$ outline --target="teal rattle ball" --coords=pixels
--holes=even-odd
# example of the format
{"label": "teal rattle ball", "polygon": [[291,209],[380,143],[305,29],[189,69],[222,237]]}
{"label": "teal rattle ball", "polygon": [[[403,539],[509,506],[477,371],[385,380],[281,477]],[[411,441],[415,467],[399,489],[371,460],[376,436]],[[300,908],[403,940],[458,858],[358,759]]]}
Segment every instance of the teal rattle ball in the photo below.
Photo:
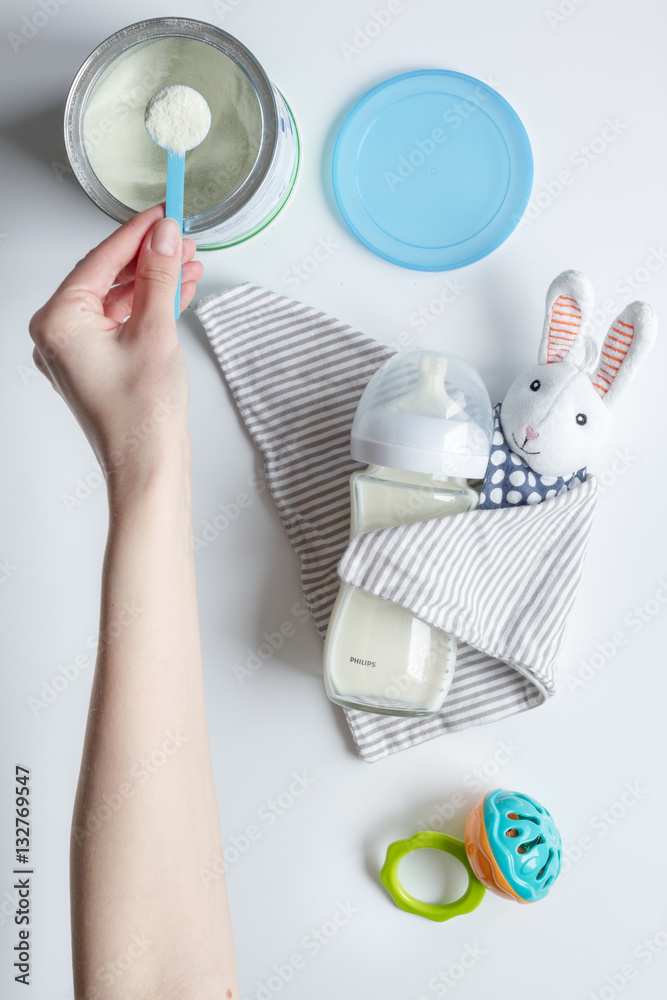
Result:
{"label": "teal rattle ball", "polygon": [[528,795],[499,789],[486,794],[469,814],[465,829],[465,843],[467,858],[476,876],[485,887],[506,898],[511,898],[523,903],[536,901],[545,897],[560,871],[561,857],[561,839],[550,813],[538,802]]}
{"label": "teal rattle ball", "polygon": [[[525,794],[498,789],[483,795],[466,819],[464,842],[435,831],[424,831],[404,840],[396,841],[389,845],[380,878],[398,906],[405,910],[436,921],[442,921],[473,910],[480,904],[487,888],[501,896],[522,903],[534,902],[546,896],[559,874],[561,862],[561,838],[551,815],[537,800]],[[397,869],[402,857],[419,848],[438,848],[456,857],[467,870],[469,882],[465,893],[457,900],[444,904],[431,904],[418,900],[405,890],[398,879]]]}

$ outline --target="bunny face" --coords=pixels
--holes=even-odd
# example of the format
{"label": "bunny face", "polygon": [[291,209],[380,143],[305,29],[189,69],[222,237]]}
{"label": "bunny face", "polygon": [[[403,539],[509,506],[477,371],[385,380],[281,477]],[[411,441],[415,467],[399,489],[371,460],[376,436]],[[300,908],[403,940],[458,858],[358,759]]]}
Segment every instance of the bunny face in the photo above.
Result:
{"label": "bunny face", "polygon": [[563,362],[556,364],[536,365],[520,374],[510,388],[501,406],[500,421],[508,447],[517,454],[536,472],[542,475],[565,476],[585,466],[593,454],[599,450],[607,436],[611,425],[611,413],[593,387],[589,376],[572,363]]}
{"label": "bunny face", "polygon": [[657,324],[653,311],[647,303],[636,301],[629,304],[613,322],[603,342],[594,372],[572,362],[572,355],[581,344],[587,356],[598,349],[583,332],[592,311],[593,293],[588,277],[571,269],[562,273],[552,282],[547,293],[545,318],[537,365],[523,372],[510,387],[500,411],[500,424],[508,447],[538,474],[563,477],[585,467],[607,438],[611,425],[610,408],[654,343]]}

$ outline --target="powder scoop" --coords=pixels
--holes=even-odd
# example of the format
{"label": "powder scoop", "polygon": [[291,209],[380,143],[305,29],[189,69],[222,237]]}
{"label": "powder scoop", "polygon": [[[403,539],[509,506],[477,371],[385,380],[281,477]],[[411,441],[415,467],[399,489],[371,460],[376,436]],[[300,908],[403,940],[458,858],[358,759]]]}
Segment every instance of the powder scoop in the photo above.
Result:
{"label": "powder scoop", "polygon": [[[165,216],[176,219],[182,232],[183,224],[184,176],[185,153],[199,145],[207,136],[211,123],[211,113],[205,98],[193,88],[183,85],[172,85],[161,89],[152,96],[146,107],[144,122],[149,135],[155,143],[168,151]],[[175,317],[180,315],[180,275],[175,297]]]}

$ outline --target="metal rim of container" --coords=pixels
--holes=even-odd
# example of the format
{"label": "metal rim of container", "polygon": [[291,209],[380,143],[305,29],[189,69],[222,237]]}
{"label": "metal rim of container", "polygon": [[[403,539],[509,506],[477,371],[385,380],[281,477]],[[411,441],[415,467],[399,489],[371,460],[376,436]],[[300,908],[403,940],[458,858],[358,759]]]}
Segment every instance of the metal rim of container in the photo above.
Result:
{"label": "metal rim of container", "polygon": [[248,77],[257,94],[262,120],[262,139],[258,156],[246,180],[227,200],[214,208],[184,219],[184,232],[189,235],[202,233],[229,219],[248,202],[259,188],[269,171],[277,150],[277,110],[272,84],[261,66],[247,48],[231,35],[216,26],[198,20],[177,18],[156,18],[139,21],[120,29],[97,46],[84,61],[72,82],[66,102],[64,120],[64,137],[67,154],[76,178],[89,198],[110,217],[121,223],[130,220],[137,212],[116,199],[99,181],[89,162],[82,137],[83,115],[87,100],[100,75],[108,68],[111,60],[135,45],[165,37],[183,37],[211,44],[233,60]]}

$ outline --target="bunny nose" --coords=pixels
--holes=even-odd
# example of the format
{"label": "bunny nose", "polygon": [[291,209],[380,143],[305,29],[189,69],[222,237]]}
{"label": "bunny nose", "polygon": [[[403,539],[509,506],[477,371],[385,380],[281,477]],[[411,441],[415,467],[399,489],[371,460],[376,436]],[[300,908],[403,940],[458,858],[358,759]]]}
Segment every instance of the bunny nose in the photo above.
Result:
{"label": "bunny nose", "polygon": [[527,425],[526,428],[526,439],[530,441],[535,439],[539,436],[539,432],[537,432]]}

